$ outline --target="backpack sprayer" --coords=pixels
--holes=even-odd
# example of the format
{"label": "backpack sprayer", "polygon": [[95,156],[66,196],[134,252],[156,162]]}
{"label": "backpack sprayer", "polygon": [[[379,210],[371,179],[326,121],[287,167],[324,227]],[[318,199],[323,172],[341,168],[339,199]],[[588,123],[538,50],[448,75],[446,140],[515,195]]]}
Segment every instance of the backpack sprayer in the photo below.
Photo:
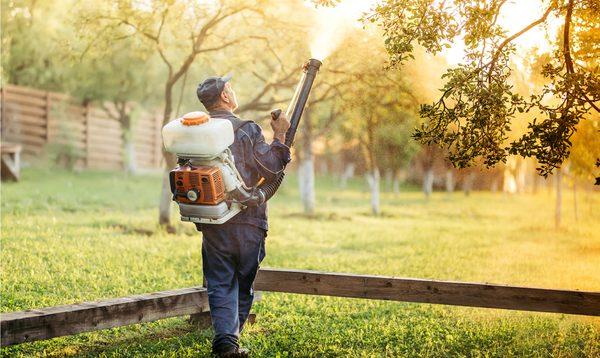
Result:
{"label": "backpack sprayer", "polygon": [[[166,124],[162,130],[163,141],[166,150],[176,155],[178,164],[169,174],[171,192],[179,207],[182,221],[206,224],[222,224],[226,222],[246,207],[262,205],[273,196],[283,181],[284,173],[282,172],[272,181],[249,187],[244,182],[235,165],[235,160],[229,147],[234,141],[234,131],[232,123],[228,119],[212,118],[206,113],[198,111],[189,113]],[[303,74],[286,113],[290,121],[290,127],[286,134],[285,145],[292,146],[297,128],[321,62],[311,58],[303,67]],[[274,121],[279,117],[281,110],[276,110],[270,113]]]}

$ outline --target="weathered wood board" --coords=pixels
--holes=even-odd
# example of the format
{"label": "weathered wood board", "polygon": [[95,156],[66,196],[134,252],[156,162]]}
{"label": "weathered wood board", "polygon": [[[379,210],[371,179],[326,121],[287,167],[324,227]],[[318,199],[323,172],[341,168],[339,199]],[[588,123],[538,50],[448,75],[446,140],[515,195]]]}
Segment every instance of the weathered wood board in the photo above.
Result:
{"label": "weathered wood board", "polygon": [[362,275],[279,269],[260,269],[254,287],[258,290],[292,293],[387,300],[479,307],[561,313],[583,315],[600,316],[600,292],[591,292],[522,287],[482,283],[472,283]]}

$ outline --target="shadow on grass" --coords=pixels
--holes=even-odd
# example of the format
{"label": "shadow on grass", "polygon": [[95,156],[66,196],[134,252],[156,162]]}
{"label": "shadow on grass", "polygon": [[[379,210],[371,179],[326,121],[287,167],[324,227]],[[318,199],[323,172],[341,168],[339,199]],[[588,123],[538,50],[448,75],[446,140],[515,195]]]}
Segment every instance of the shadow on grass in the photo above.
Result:
{"label": "shadow on grass", "polygon": [[[197,356],[202,357],[210,355],[212,332],[211,328],[200,330],[197,326],[180,319],[165,320],[158,324],[154,323],[130,326],[82,334],[77,336],[58,338],[50,340],[17,346],[20,353],[26,356],[33,356],[76,357],[122,356],[140,357],[161,355],[167,352],[177,352],[182,353],[186,356]],[[12,347],[2,350],[1,356],[11,356]]]}
{"label": "shadow on grass", "polygon": [[309,214],[305,213],[293,213],[287,214],[282,217],[287,218],[295,218],[311,220],[320,221],[352,221],[352,218],[349,216],[341,215],[337,213],[333,212],[327,213],[320,212],[320,213]]}

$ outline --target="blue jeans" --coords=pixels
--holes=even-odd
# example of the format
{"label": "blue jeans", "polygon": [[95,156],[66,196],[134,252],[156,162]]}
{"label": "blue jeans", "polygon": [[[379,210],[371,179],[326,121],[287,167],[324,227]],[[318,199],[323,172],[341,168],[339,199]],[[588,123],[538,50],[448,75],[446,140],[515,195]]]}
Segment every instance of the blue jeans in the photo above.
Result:
{"label": "blue jeans", "polygon": [[249,314],[254,295],[252,286],[260,264],[266,255],[265,248],[266,231],[253,225],[234,223],[228,223],[221,225],[202,225],[203,241],[202,247],[203,271],[207,286],[211,318],[214,331],[213,346],[213,352],[226,351],[239,346],[238,339]]}

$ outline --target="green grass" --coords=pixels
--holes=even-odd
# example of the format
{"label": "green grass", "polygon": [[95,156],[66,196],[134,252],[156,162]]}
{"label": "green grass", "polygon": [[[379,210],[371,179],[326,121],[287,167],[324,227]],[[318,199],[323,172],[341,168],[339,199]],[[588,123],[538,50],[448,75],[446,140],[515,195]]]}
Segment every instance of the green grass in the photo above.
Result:
{"label": "green grass", "polygon": [[[334,178],[318,178],[318,214],[314,219],[302,216],[293,175],[270,204],[270,226],[266,258],[262,266],[538,286],[542,287],[600,291],[600,214],[592,209],[600,206],[600,193],[579,193],[579,221],[574,220],[571,192],[565,192],[564,227],[558,231],[553,228],[553,197],[547,192],[514,196],[497,193],[451,194],[435,193],[428,203],[419,192],[407,188],[397,197],[385,192],[382,197],[383,216],[369,216],[368,195],[359,179],[346,190],[338,189]],[[201,281],[201,237],[190,224],[178,223],[179,234],[169,235],[156,227],[159,176],[127,177],[121,174],[96,172],[72,173],[39,169],[25,170],[21,183],[2,183],[1,312],[13,311],[199,285]],[[255,307],[258,322],[242,334],[242,342],[257,356],[283,357],[292,356],[559,356],[600,356],[600,320],[596,318],[551,314],[283,294],[266,294]],[[210,330],[198,331],[181,317],[162,321],[2,348],[1,356],[204,356],[210,354]]]}

